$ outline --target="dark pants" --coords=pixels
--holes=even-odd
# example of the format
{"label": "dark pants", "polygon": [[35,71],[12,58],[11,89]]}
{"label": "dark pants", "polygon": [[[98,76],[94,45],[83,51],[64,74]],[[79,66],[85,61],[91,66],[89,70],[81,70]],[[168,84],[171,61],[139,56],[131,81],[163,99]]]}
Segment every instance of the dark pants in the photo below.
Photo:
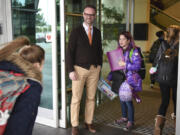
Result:
{"label": "dark pants", "polygon": [[[122,115],[122,117],[127,118],[129,119],[127,120],[133,123],[134,121],[134,109],[133,102],[131,101],[120,101],[121,105]],[[128,113],[128,118],[127,116]]]}
{"label": "dark pants", "polygon": [[177,89],[177,85],[171,86],[167,84],[160,84],[161,95],[161,99],[162,99],[158,114],[161,115],[165,116],[166,114],[169,103],[170,97],[170,91],[172,87],[172,97],[174,105],[174,112],[176,115],[176,103]]}
{"label": "dark pants", "polygon": [[150,76],[151,84],[155,84],[156,74],[150,74]]}

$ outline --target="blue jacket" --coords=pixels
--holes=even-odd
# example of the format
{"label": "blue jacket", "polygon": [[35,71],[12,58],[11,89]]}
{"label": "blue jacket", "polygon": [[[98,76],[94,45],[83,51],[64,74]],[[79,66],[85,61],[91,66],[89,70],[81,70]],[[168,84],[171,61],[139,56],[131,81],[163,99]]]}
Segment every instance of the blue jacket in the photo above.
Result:
{"label": "blue jacket", "polygon": [[[28,79],[28,83],[30,84],[30,88],[18,97],[10,117],[8,121],[6,129],[4,135],[32,135],[32,132],[37,114],[39,103],[40,105],[40,98],[42,90],[42,87],[40,83],[39,82],[32,79]],[[1,61],[0,64],[0,70],[11,71],[13,71],[17,73],[24,73],[18,66],[10,62],[6,61]]]}

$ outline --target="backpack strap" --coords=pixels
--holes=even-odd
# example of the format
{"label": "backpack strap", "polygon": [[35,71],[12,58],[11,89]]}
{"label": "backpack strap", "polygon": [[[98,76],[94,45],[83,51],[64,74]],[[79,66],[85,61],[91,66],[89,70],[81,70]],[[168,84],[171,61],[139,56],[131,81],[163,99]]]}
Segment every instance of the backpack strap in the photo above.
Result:
{"label": "backpack strap", "polygon": [[134,49],[135,48],[132,48],[129,53],[129,57],[131,62],[132,62],[132,57]]}

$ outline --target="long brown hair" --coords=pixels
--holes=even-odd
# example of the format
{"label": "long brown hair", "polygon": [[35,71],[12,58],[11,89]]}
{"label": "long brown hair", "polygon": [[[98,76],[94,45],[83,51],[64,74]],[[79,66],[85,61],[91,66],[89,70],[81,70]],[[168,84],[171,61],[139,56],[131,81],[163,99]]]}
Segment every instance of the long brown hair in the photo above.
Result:
{"label": "long brown hair", "polygon": [[[167,42],[171,44],[175,44],[179,41],[179,37],[180,27],[177,25],[170,25],[167,29]],[[172,29],[173,34],[170,34],[170,32]]]}
{"label": "long brown hair", "polygon": [[19,53],[22,58],[30,62],[31,63],[38,63],[42,64],[40,63],[44,60],[45,56],[45,52],[44,49],[37,45],[27,45],[29,46],[24,46],[24,47],[20,49]]}
{"label": "long brown hair", "polygon": [[29,45],[30,41],[27,37],[23,36],[21,36],[17,38],[11,42],[7,43],[1,50],[0,48],[0,61],[5,60],[6,58],[14,53],[17,53],[18,52],[21,57],[25,60],[30,62],[31,63],[35,63],[37,62],[41,64],[41,63],[44,59],[45,55],[45,53],[44,49],[37,45]]}
{"label": "long brown hair", "polygon": [[[0,61],[4,61],[2,60],[8,61],[18,66],[24,73],[26,77],[31,78],[32,78],[41,82],[42,80],[42,72],[36,68],[35,69],[33,63],[38,63],[42,64],[43,61],[45,57],[45,53],[44,49],[37,45],[26,45],[27,42],[20,42],[16,40],[14,41],[13,39],[13,41],[8,43],[6,46],[1,49],[0,50]],[[21,39],[20,41],[22,41]]]}
{"label": "long brown hair", "polygon": [[136,46],[133,38],[130,32],[126,31],[124,31],[120,33],[118,37],[118,47],[120,47],[119,40],[119,38],[122,34],[128,41],[129,39],[130,43],[128,47],[129,49],[134,48],[136,48]]}
{"label": "long brown hair", "polygon": [[4,47],[0,49],[0,61],[1,61],[5,58],[12,54],[14,52],[15,52],[21,48],[26,45],[29,45],[30,43],[30,41],[28,37],[24,36],[20,36],[18,37],[12,41],[8,43],[4,44]]}

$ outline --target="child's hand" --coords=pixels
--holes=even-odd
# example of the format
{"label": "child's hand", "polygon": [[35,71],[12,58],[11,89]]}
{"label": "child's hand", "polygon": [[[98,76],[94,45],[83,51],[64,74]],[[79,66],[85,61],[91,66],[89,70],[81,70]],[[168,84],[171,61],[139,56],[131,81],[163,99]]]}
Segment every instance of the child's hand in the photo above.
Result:
{"label": "child's hand", "polygon": [[123,61],[120,61],[118,62],[119,66],[125,66],[127,64]]}
{"label": "child's hand", "polygon": [[142,100],[141,99],[138,95],[137,92],[133,91],[133,96],[137,103],[141,103]]}
{"label": "child's hand", "polygon": [[129,85],[132,91],[134,90],[132,86],[130,85]]}

